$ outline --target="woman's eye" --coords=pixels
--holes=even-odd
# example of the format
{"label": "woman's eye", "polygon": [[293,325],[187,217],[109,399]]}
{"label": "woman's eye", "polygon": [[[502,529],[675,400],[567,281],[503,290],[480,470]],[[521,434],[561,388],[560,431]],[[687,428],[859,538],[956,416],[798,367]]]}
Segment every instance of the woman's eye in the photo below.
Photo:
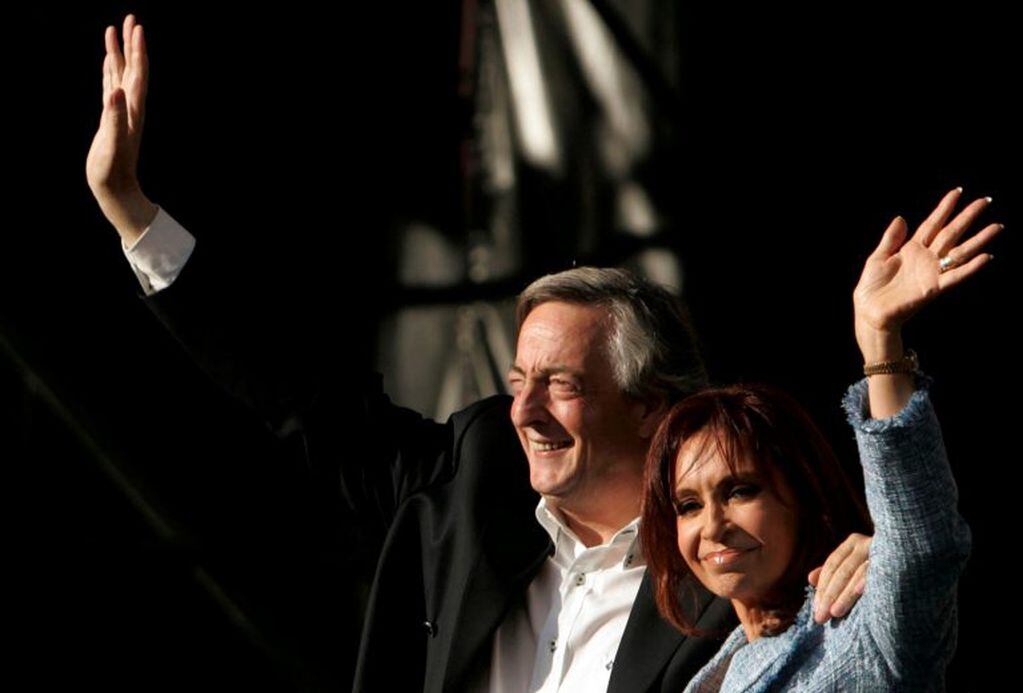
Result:
{"label": "woman's eye", "polygon": [[678,515],[687,515],[698,510],[699,508],[699,504],[692,501],[680,501],[675,503],[675,510]]}
{"label": "woman's eye", "polygon": [[756,486],[738,486],[732,489],[729,496],[739,498],[752,498],[758,493],[759,489]]}

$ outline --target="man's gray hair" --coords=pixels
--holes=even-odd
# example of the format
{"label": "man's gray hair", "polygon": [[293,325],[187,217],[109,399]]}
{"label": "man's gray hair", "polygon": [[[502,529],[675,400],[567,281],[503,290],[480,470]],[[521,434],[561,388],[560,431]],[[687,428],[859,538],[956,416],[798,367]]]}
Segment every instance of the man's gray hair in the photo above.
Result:
{"label": "man's gray hair", "polygon": [[687,310],[682,301],[664,288],[623,269],[581,267],[541,277],[529,285],[519,296],[516,311],[519,330],[530,312],[540,304],[555,301],[605,307],[611,319],[606,344],[615,380],[626,395],[642,399],[662,397],[669,402],[677,401],[706,385],[707,379]]}

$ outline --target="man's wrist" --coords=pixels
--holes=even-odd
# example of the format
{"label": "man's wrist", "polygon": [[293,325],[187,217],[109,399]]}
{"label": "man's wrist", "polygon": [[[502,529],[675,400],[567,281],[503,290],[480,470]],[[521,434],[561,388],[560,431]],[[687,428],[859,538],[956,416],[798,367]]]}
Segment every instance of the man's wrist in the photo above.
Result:
{"label": "man's wrist", "polygon": [[154,220],[158,212],[159,208],[148,199],[140,189],[118,195],[97,196],[97,200],[104,215],[117,231],[126,247],[131,247]]}

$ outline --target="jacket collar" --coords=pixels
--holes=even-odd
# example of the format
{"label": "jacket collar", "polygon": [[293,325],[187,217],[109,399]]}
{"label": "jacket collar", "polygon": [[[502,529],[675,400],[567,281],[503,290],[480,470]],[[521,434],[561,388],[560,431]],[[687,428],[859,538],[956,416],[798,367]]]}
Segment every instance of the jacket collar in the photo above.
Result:
{"label": "jacket collar", "polygon": [[805,600],[792,625],[784,632],[776,636],[762,637],[750,644],[741,625],[735,628],[715,656],[693,680],[694,685],[717,682],[717,688],[727,677],[729,690],[757,693],[777,688],[777,684],[791,677],[792,669],[804,661],[807,652],[815,647],[823,635],[823,628],[812,619],[813,587],[807,586]]}
{"label": "jacket collar", "polygon": [[[494,503],[486,525],[481,535],[480,552],[465,587],[465,597],[461,604],[455,627],[456,640],[453,644],[444,675],[443,690],[462,690],[482,657],[488,657],[491,639],[515,598],[523,594],[543,562],[552,554],[554,547],[549,536],[524,508],[534,507],[539,496],[528,486],[528,474],[523,474],[524,486],[496,491],[493,497],[502,499]],[[523,501],[530,493],[532,500]]]}

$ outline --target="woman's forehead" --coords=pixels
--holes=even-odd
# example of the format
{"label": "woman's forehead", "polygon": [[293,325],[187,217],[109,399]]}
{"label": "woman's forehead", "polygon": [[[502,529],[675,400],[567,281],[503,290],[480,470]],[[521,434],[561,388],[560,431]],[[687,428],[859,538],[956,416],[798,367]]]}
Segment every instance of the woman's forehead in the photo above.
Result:
{"label": "woman's forehead", "polygon": [[739,476],[760,476],[761,465],[748,454],[736,445],[727,445],[718,434],[704,430],[695,434],[683,442],[680,447],[675,467],[676,488],[704,478],[723,479]]}

